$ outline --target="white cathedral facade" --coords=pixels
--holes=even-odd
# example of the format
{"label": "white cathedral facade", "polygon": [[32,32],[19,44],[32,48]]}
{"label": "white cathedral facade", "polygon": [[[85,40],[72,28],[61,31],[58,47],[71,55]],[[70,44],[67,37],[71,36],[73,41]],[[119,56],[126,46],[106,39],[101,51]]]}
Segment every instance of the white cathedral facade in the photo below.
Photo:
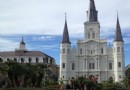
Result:
{"label": "white cathedral facade", "polygon": [[62,78],[64,80],[68,80],[72,78],[73,77],[83,76],[88,77],[91,75],[92,75],[98,78],[98,82],[105,81],[103,80],[107,80],[111,77],[117,82],[121,81],[124,77],[125,60],[124,59],[124,43],[122,35],[119,20],[117,16],[117,20],[115,32],[115,35],[113,39],[113,46],[108,46],[108,43],[106,39],[101,39],[100,36],[100,24],[98,20],[98,13],[96,9],[94,0],[90,0],[90,4],[89,9],[87,12],[87,16],[88,20],[84,23],[84,39],[82,40],[77,40],[77,44],[76,48],[72,48],[71,45],[71,43],[69,39],[69,36],[67,24],[67,20],[65,20],[65,24],[63,33],[63,37],[62,41],[60,45],[60,78]]}

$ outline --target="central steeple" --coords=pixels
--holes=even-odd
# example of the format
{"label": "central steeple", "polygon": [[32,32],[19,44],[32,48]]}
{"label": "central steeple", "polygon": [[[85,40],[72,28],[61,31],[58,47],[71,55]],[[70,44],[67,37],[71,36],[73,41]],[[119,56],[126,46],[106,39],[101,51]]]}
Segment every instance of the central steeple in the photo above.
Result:
{"label": "central steeple", "polygon": [[98,12],[96,9],[94,0],[90,0],[90,3],[88,13],[88,21],[91,22],[97,22],[98,20],[98,14],[97,16]]}

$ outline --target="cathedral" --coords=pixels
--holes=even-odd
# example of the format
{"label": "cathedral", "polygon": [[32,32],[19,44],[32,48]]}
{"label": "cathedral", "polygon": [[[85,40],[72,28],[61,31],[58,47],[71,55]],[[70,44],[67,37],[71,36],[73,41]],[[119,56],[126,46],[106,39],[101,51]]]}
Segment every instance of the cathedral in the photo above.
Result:
{"label": "cathedral", "polygon": [[71,42],[69,38],[69,32],[67,24],[67,20],[65,18],[65,23],[64,27],[63,36],[60,46],[60,78],[64,80],[68,80],[72,78],[73,77],[75,78],[81,76],[85,76],[86,78],[92,75],[92,76],[97,77],[98,82],[103,82],[101,81],[108,80],[111,76],[115,81],[116,82],[120,82],[124,77],[124,70],[125,66],[124,53],[124,43],[121,31],[121,29],[119,21],[119,17],[117,16],[116,26],[115,31],[115,35],[113,39],[113,45],[111,46],[109,46],[107,40],[105,39],[100,38],[100,23],[98,20],[98,12],[96,9],[95,3],[94,0],[90,0],[89,8],[87,12],[87,19],[85,23],[84,21],[84,39],[80,40],[77,40],[76,47],[74,48],[71,46]]}

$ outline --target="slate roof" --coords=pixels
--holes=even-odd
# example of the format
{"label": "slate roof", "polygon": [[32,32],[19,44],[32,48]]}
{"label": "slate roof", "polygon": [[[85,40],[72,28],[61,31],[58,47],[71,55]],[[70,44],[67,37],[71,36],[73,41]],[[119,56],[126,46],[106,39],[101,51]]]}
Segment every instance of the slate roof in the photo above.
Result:
{"label": "slate roof", "polygon": [[119,20],[117,16],[117,18],[116,29],[114,41],[122,41],[123,43],[123,40],[121,30]]}
{"label": "slate roof", "polygon": [[65,22],[63,34],[62,43],[70,43],[68,30],[67,21],[65,19]]}
{"label": "slate roof", "polygon": [[97,15],[98,11],[97,13],[94,0],[90,0],[90,4],[88,12],[88,17],[89,15],[88,20],[90,22],[94,22],[98,21]]}
{"label": "slate roof", "polygon": [[20,44],[25,45],[25,43],[23,39],[23,36],[22,38],[22,42],[21,40]]}
{"label": "slate roof", "polygon": [[7,57],[14,56],[12,57],[19,56],[32,56],[41,57],[39,56],[43,57],[47,57],[46,56],[51,58],[53,57],[49,56],[46,54],[40,51],[3,51],[5,52],[0,52],[0,56],[3,57]]}

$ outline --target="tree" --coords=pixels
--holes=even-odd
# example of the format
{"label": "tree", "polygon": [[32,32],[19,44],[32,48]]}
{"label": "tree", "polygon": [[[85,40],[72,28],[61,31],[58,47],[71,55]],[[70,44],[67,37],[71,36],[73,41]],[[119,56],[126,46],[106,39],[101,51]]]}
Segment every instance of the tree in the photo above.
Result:
{"label": "tree", "polygon": [[7,64],[3,63],[1,63],[0,66],[0,73],[3,75],[7,75],[8,70],[9,68]]}
{"label": "tree", "polygon": [[36,87],[34,86],[39,87],[41,87],[42,83],[42,79],[45,83],[51,76],[51,72],[48,65],[37,63],[39,64],[30,64],[32,63],[21,64],[12,60],[8,60],[10,61],[1,64],[0,67],[0,72],[4,75],[8,75],[8,77],[10,81],[10,85],[13,87],[19,86],[20,84],[20,82],[22,82],[22,86],[26,87],[29,86]]}
{"label": "tree", "polygon": [[24,82],[24,79],[23,79],[26,72],[26,67],[24,65],[17,62],[11,61],[11,60],[5,63],[7,64],[9,68],[8,71],[8,76],[11,82],[13,87],[20,86],[17,84],[20,84],[16,81],[21,80],[19,81]]}
{"label": "tree", "polygon": [[41,87],[42,86],[41,83],[42,85],[42,80],[44,80],[46,82],[49,78],[51,76],[51,72],[49,68],[50,67],[44,64],[39,64],[41,63],[37,64],[36,64],[35,68],[36,66],[35,70],[36,68],[37,81],[37,85],[36,83],[37,87]]}

